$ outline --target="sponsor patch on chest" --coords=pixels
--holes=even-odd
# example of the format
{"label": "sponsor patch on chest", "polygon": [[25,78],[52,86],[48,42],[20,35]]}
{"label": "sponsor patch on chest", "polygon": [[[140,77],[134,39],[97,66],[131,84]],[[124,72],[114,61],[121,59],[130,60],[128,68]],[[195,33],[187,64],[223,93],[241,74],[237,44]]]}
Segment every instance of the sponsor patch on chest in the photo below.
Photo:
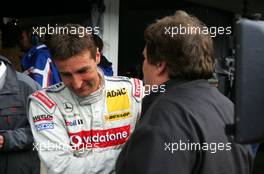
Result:
{"label": "sponsor patch on chest", "polygon": [[123,119],[128,118],[132,115],[131,114],[130,112],[123,112],[114,114],[105,115],[105,120],[107,121],[111,121]]}
{"label": "sponsor patch on chest", "polygon": [[107,109],[109,113],[113,112],[117,112],[126,110],[130,109],[130,103],[127,90],[126,88],[121,88],[113,90],[108,90],[107,93],[107,102],[106,100],[107,105]]}
{"label": "sponsor patch on chest", "polygon": [[45,114],[41,115],[33,116],[33,121],[34,123],[44,121],[53,121],[53,116]]}
{"label": "sponsor patch on chest", "polygon": [[54,123],[42,123],[35,125],[36,130],[39,131],[40,131],[48,129],[54,129]]}
{"label": "sponsor patch on chest", "polygon": [[102,130],[94,130],[84,131],[73,133],[69,133],[70,140],[71,144],[75,149],[90,148],[102,148],[119,145],[124,144],[127,140],[130,134],[130,125],[125,126]]}

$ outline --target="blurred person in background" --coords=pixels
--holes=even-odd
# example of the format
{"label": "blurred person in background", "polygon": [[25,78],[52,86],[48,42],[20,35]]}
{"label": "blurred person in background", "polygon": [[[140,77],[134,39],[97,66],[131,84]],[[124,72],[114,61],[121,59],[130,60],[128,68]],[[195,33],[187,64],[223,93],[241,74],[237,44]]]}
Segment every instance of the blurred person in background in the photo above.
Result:
{"label": "blurred person in background", "polygon": [[42,43],[41,39],[38,35],[33,33],[33,28],[31,27],[23,27],[25,28],[21,28],[20,37],[20,41],[19,39],[21,51],[25,53],[22,57],[21,62],[22,71],[29,75],[30,77],[40,84],[42,88],[45,88],[60,82],[60,77],[57,69],[53,62],[52,63],[50,53],[48,47],[44,44]]}
{"label": "blurred person in background", "polygon": [[92,35],[95,43],[99,50],[101,58],[100,63],[99,62],[98,67],[102,69],[104,73],[105,76],[113,76],[113,74],[112,63],[104,56],[102,51],[103,49],[104,44],[102,39],[101,38],[98,34],[94,34]]}
{"label": "blurred person in background", "polygon": [[13,66],[16,70],[17,71],[21,72],[21,68],[20,59],[22,55],[22,53],[19,47],[19,31],[18,20],[16,19],[9,19],[9,20],[6,24],[4,23],[1,24],[1,43],[0,54],[6,57],[11,62]]}
{"label": "blurred person in background", "polygon": [[33,150],[34,148],[33,141],[33,137],[29,123],[27,117],[27,97],[36,90],[41,88],[40,86],[28,76],[22,73],[16,72],[10,62],[6,57],[0,56],[0,124],[0,174],[39,174],[40,170],[40,163],[37,152]]}

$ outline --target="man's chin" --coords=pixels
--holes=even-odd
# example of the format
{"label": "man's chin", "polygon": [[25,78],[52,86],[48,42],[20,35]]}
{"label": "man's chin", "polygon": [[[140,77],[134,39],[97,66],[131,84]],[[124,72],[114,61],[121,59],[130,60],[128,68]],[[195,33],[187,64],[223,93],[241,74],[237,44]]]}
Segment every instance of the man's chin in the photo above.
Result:
{"label": "man's chin", "polygon": [[79,97],[85,97],[89,96],[92,92],[89,90],[90,91],[84,90],[86,91],[73,91],[75,92],[73,93]]}
{"label": "man's chin", "polygon": [[90,95],[90,93],[84,92],[78,93],[80,92],[76,93],[78,92],[73,93],[79,97],[88,97],[86,96]]}

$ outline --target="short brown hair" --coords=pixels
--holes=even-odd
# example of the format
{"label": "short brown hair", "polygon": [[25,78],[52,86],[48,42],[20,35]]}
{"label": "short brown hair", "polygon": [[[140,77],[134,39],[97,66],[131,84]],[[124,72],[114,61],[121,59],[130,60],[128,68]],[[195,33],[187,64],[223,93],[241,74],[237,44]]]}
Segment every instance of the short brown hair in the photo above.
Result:
{"label": "short brown hair", "polygon": [[166,70],[168,74],[170,79],[176,78],[193,79],[208,79],[212,77],[213,69],[213,43],[210,34],[198,33],[183,34],[179,34],[173,35],[166,33],[166,29],[174,27],[197,27],[201,28],[206,27],[204,24],[195,17],[190,15],[183,11],[176,11],[174,16],[168,16],[158,20],[154,23],[148,26],[145,31],[144,36],[146,42],[147,56],[149,63],[154,64],[154,65],[162,61],[166,62]]}
{"label": "short brown hair", "polygon": [[84,50],[89,50],[91,53],[92,58],[95,60],[96,54],[96,46],[93,40],[92,35],[88,33],[83,33],[85,34],[81,35],[77,32],[69,32],[69,31],[73,29],[77,29],[84,26],[82,26],[78,24],[68,24],[64,26],[62,26],[58,29],[62,29],[68,32],[59,32],[51,36],[51,37],[48,42],[48,46],[50,50],[51,54],[51,58],[54,60],[64,60],[76,55],[81,54]]}

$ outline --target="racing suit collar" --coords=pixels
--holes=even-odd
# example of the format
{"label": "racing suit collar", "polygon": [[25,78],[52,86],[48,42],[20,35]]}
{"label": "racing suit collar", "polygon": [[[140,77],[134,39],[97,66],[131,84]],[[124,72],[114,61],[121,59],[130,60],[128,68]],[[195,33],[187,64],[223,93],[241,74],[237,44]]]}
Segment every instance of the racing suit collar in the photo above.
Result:
{"label": "racing suit collar", "polygon": [[86,97],[80,97],[76,96],[76,98],[79,103],[79,105],[83,106],[84,105],[88,105],[94,103],[98,101],[104,97],[105,89],[105,80],[104,75],[100,71],[99,69],[98,73],[101,81],[99,89],[94,92],[88,96]]}

